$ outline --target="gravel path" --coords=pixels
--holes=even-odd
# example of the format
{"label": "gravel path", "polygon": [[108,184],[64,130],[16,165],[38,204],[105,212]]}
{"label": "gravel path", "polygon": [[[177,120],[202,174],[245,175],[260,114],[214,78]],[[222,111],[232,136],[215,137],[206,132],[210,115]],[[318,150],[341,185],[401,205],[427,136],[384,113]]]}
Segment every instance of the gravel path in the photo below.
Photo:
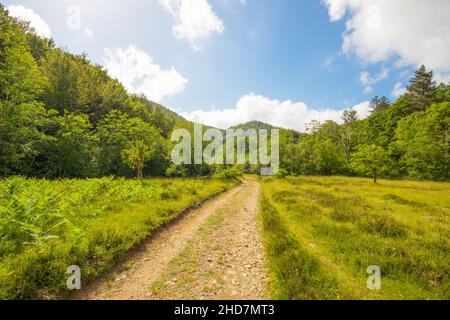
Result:
{"label": "gravel path", "polygon": [[193,210],[164,228],[140,247],[130,253],[125,260],[97,282],[85,288],[75,296],[75,299],[110,300],[171,299],[268,299],[265,261],[261,235],[257,220],[257,213],[260,187],[256,180],[246,179],[243,184]]}

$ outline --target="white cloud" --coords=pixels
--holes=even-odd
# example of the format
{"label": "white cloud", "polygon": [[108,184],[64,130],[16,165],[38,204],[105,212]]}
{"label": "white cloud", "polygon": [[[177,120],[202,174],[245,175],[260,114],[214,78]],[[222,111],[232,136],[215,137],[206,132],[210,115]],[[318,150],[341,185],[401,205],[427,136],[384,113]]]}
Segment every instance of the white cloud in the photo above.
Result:
{"label": "white cloud", "polygon": [[92,39],[94,36],[93,31],[91,29],[87,28],[86,29],[85,27],[84,32],[88,38]]}
{"label": "white cloud", "polygon": [[394,86],[393,91],[392,89],[391,95],[396,98],[397,98],[406,93],[406,87],[403,86],[401,82],[397,82]]}
{"label": "white cloud", "polygon": [[373,85],[385,79],[389,76],[389,69],[385,68],[383,68],[379,73],[372,77],[368,71],[362,71],[360,75],[360,81],[364,86],[364,91],[365,93],[369,93],[373,91],[372,85]]}
{"label": "white cloud", "polygon": [[22,20],[30,22],[30,26],[35,30],[36,34],[47,38],[51,38],[52,33],[50,28],[44,20],[36,13],[32,9],[19,5],[11,5],[7,7],[10,16],[18,18]]}
{"label": "white cloud", "polygon": [[112,49],[105,49],[105,54],[104,59],[105,63],[105,67],[110,76],[118,79],[125,87],[129,91],[133,93],[142,94],[146,95],[149,99],[159,103],[165,98],[178,93],[184,90],[188,80],[178,73],[174,67],[168,70],[162,70],[160,66],[154,63],[152,57],[132,44],[125,49],[120,48]]}
{"label": "white cloud", "polygon": [[214,12],[207,0],[159,0],[159,3],[171,14],[175,21],[175,24],[172,31],[174,35],[177,39],[183,39],[189,41],[196,51],[202,50],[198,43],[198,42],[209,37],[212,33],[221,33],[225,30],[223,23]]}
{"label": "white cloud", "polygon": [[[277,126],[303,131],[305,130],[305,124],[313,120],[321,120],[319,121],[333,120],[339,123],[342,122],[340,118],[344,110],[336,110],[330,109],[316,110],[309,108],[304,102],[281,101],[250,93],[240,98],[234,108],[219,110],[214,109],[209,111],[198,110],[190,113],[181,113],[185,118],[201,122],[208,125],[223,129],[229,128],[231,126],[254,120],[265,122]],[[358,113],[361,119],[366,117],[370,114],[369,102],[365,101],[353,107]]]}
{"label": "white cloud", "polygon": [[425,1],[421,0],[396,1],[388,0],[373,0],[369,1],[357,0],[320,0],[327,6],[331,22],[346,19],[346,31],[343,37],[343,52],[347,54],[354,53],[365,62],[375,63],[394,58],[396,67],[409,66],[417,67],[423,63],[430,69],[435,70],[439,79],[450,79],[450,59],[447,58],[450,51],[450,1],[444,0]]}

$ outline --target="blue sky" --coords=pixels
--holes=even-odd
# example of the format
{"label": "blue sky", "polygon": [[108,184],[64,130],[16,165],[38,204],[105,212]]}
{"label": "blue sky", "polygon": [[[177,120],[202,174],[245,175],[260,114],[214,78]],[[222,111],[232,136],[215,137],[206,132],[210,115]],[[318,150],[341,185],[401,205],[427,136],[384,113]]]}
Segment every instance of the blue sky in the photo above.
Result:
{"label": "blue sky", "polygon": [[371,5],[357,0],[307,0],[303,1],[283,0],[130,0],[126,2],[114,0],[75,0],[69,1],[39,0],[7,0],[2,3],[11,9],[11,13],[32,20],[38,31],[46,24],[57,45],[75,53],[86,52],[90,60],[106,66],[111,75],[123,82],[129,90],[144,94],[190,118],[221,127],[253,119],[302,130],[305,122],[313,118],[338,120],[343,109],[355,106],[362,117],[367,115],[367,102],[375,95],[387,95],[393,100],[403,89],[414,70],[420,63],[426,63],[435,69],[443,80],[447,80],[450,69],[446,58],[438,55],[436,51],[449,48],[449,24],[442,12],[449,12],[448,1],[435,0],[436,8],[430,11],[430,19],[423,22],[426,29],[418,34],[406,34],[401,24],[423,13],[424,1],[416,0],[408,1],[410,8],[405,11],[399,1],[395,4],[380,0]]}

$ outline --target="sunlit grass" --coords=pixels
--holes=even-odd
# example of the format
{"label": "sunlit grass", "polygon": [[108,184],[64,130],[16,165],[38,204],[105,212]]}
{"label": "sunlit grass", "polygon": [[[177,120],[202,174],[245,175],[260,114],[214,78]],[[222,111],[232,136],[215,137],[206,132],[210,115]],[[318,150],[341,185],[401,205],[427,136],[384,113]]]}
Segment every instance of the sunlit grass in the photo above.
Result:
{"label": "sunlit grass", "polygon": [[63,296],[69,292],[65,288],[67,276],[66,271],[69,265],[81,266],[83,283],[105,271],[120,259],[124,253],[138,244],[162,225],[177,216],[187,208],[194,206],[199,202],[231,187],[235,182],[217,179],[148,179],[142,181],[110,178],[79,180],[48,180],[28,179],[16,177],[0,181],[0,299],[53,298]]}
{"label": "sunlit grass", "polygon": [[[378,184],[373,184],[369,179],[336,177],[300,177],[277,180],[272,178],[262,178],[263,194],[266,204],[262,206],[262,218],[268,220],[267,212],[277,216],[284,232],[296,242],[296,254],[305,257],[307,262],[318,263],[318,279],[305,270],[305,260],[296,266],[295,272],[285,273],[289,268],[293,270],[292,259],[286,263],[280,263],[283,251],[273,252],[269,249],[281,240],[268,224],[265,229],[266,243],[273,279],[272,283],[274,298],[313,299],[327,298],[388,299],[448,299],[450,295],[449,240],[450,183],[381,180]],[[382,276],[382,290],[368,290],[366,286],[367,277],[366,270],[369,265],[380,265]],[[292,283],[304,284],[293,288]],[[311,282],[313,289],[308,288]]]}

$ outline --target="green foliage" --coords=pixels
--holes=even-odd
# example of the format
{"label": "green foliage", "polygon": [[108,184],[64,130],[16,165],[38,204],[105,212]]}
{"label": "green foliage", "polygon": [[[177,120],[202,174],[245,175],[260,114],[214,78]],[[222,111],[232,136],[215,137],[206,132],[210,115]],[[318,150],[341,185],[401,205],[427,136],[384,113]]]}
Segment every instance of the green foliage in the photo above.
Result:
{"label": "green foliage", "polygon": [[433,102],[436,88],[436,83],[433,79],[433,71],[427,72],[425,66],[423,65],[415,72],[415,76],[410,80],[410,84],[407,88],[408,93],[407,93],[406,97],[408,101],[411,105],[414,111],[423,111]]}
{"label": "green foliage", "polygon": [[289,172],[286,170],[282,168],[280,168],[275,176],[279,179],[283,179],[287,177],[288,175],[289,177]]}
{"label": "green foliage", "polygon": [[450,176],[449,166],[450,162],[449,150],[450,138],[450,102],[443,102],[445,103],[435,104],[425,111],[411,114],[410,116],[404,118],[399,122],[394,142],[391,148],[398,154],[400,164],[405,171],[405,175],[411,178],[437,180],[448,180]]}
{"label": "green foliage", "polygon": [[[213,175],[214,167],[206,164],[187,166],[172,166],[169,155],[171,132],[176,128],[185,128],[192,132],[194,125],[161,105],[150,101],[143,96],[130,95],[118,81],[111,78],[101,66],[92,64],[85,54],[75,55],[55,47],[53,40],[39,37],[28,23],[8,16],[7,11],[1,6],[0,11],[0,119],[0,175],[5,176],[15,174],[44,177],[90,177],[110,175],[132,177],[133,172],[122,157],[124,150],[141,141],[154,153],[142,170],[142,175],[198,176]],[[341,125],[331,121],[323,122],[313,121],[309,124],[307,134],[280,128],[280,167],[292,174],[328,175],[369,174],[364,170],[351,170],[350,161],[362,146],[375,145],[388,151],[388,168],[377,173],[382,176],[396,178],[448,180],[450,172],[448,154],[448,113],[450,98],[450,86],[445,84],[435,85],[433,74],[422,65],[411,80],[407,93],[392,103],[385,97],[375,97],[371,102],[372,116],[359,121],[355,110],[345,110]],[[241,129],[272,130],[274,126],[256,121],[233,127]],[[258,173],[259,165],[245,165],[245,172]]]}
{"label": "green foliage", "polygon": [[47,156],[46,168],[48,168],[44,175],[51,177],[80,177],[95,176],[97,145],[97,137],[92,131],[92,126],[87,115],[78,115],[67,112],[62,116],[53,117],[51,125],[55,131],[55,133],[49,143],[44,146],[44,152]]}
{"label": "green foliage", "polygon": [[23,103],[29,103],[35,100],[42,92],[46,80],[41,76],[36,62],[31,54],[28,46],[26,37],[17,26],[15,26],[11,20],[6,14],[3,8],[0,8],[0,100],[6,103],[20,104]]}
{"label": "green foliage", "polygon": [[2,150],[0,157],[0,175],[20,174],[30,176],[59,177],[86,177],[110,175],[131,176],[132,172],[124,162],[121,156],[125,149],[141,140],[155,153],[143,170],[146,174],[163,175],[170,164],[168,152],[168,139],[175,126],[188,126],[189,122],[167,109],[148,100],[144,97],[130,96],[119,82],[109,77],[106,71],[100,66],[91,64],[87,59],[85,54],[74,55],[55,47],[53,41],[39,37],[28,23],[8,16],[2,6],[0,14],[1,23],[0,36],[0,146]]}
{"label": "green foliage", "polygon": [[[449,150],[448,115],[450,108],[450,85],[442,84],[436,89],[431,73],[421,67],[411,81],[410,91],[392,103],[385,97],[375,97],[371,104],[373,113],[365,120],[358,120],[355,110],[346,110],[342,117],[343,123],[339,125],[331,121],[323,123],[313,121],[307,125],[307,134],[293,133],[281,130],[280,139],[280,151],[281,167],[291,173],[311,175],[356,174],[364,176],[398,178],[442,180],[449,180],[450,162],[448,154]],[[371,153],[384,161],[376,163],[376,158],[370,159]]]}
{"label": "green foliage", "polygon": [[371,101],[370,106],[371,109],[371,113],[375,113],[380,112],[387,110],[390,106],[391,104],[390,100],[386,97],[385,96],[381,97],[375,96]]}
{"label": "green foliage", "polygon": [[181,165],[179,165],[171,164],[166,170],[166,175],[169,177],[180,177],[184,178],[188,176],[188,171],[186,167]]}
{"label": "green foliage", "polygon": [[236,180],[243,176],[243,169],[241,166],[237,165],[233,166],[231,166],[226,168],[220,169],[216,172],[215,176],[219,178],[232,180]]}
{"label": "green foliage", "polygon": [[140,181],[110,178],[75,180],[57,180],[27,179],[16,177],[0,181],[0,299],[45,299],[65,297],[70,293],[66,288],[67,267],[71,265],[80,265],[82,272],[83,281],[88,281],[108,269],[130,249],[139,243],[160,226],[175,217],[187,208],[232,186],[233,182],[215,179],[167,180],[146,180]]}
{"label": "green foliage", "polygon": [[137,177],[141,180],[143,177],[143,169],[146,162],[150,160],[153,155],[152,151],[142,140],[138,140],[122,151],[122,156],[124,163],[137,171]]}
{"label": "green foliage", "polygon": [[42,105],[36,102],[21,103],[17,105],[13,103],[5,101],[0,101],[0,175],[8,175],[17,172],[28,173],[32,164],[30,160],[35,158],[39,153],[39,145],[43,142],[49,139],[42,130],[47,122],[47,114]]}
{"label": "green foliage", "polygon": [[387,171],[389,167],[388,163],[389,159],[384,149],[378,146],[374,145],[368,145],[366,146],[360,146],[357,152],[353,153],[350,166],[355,172],[364,176],[372,176],[375,184],[378,177]]}

